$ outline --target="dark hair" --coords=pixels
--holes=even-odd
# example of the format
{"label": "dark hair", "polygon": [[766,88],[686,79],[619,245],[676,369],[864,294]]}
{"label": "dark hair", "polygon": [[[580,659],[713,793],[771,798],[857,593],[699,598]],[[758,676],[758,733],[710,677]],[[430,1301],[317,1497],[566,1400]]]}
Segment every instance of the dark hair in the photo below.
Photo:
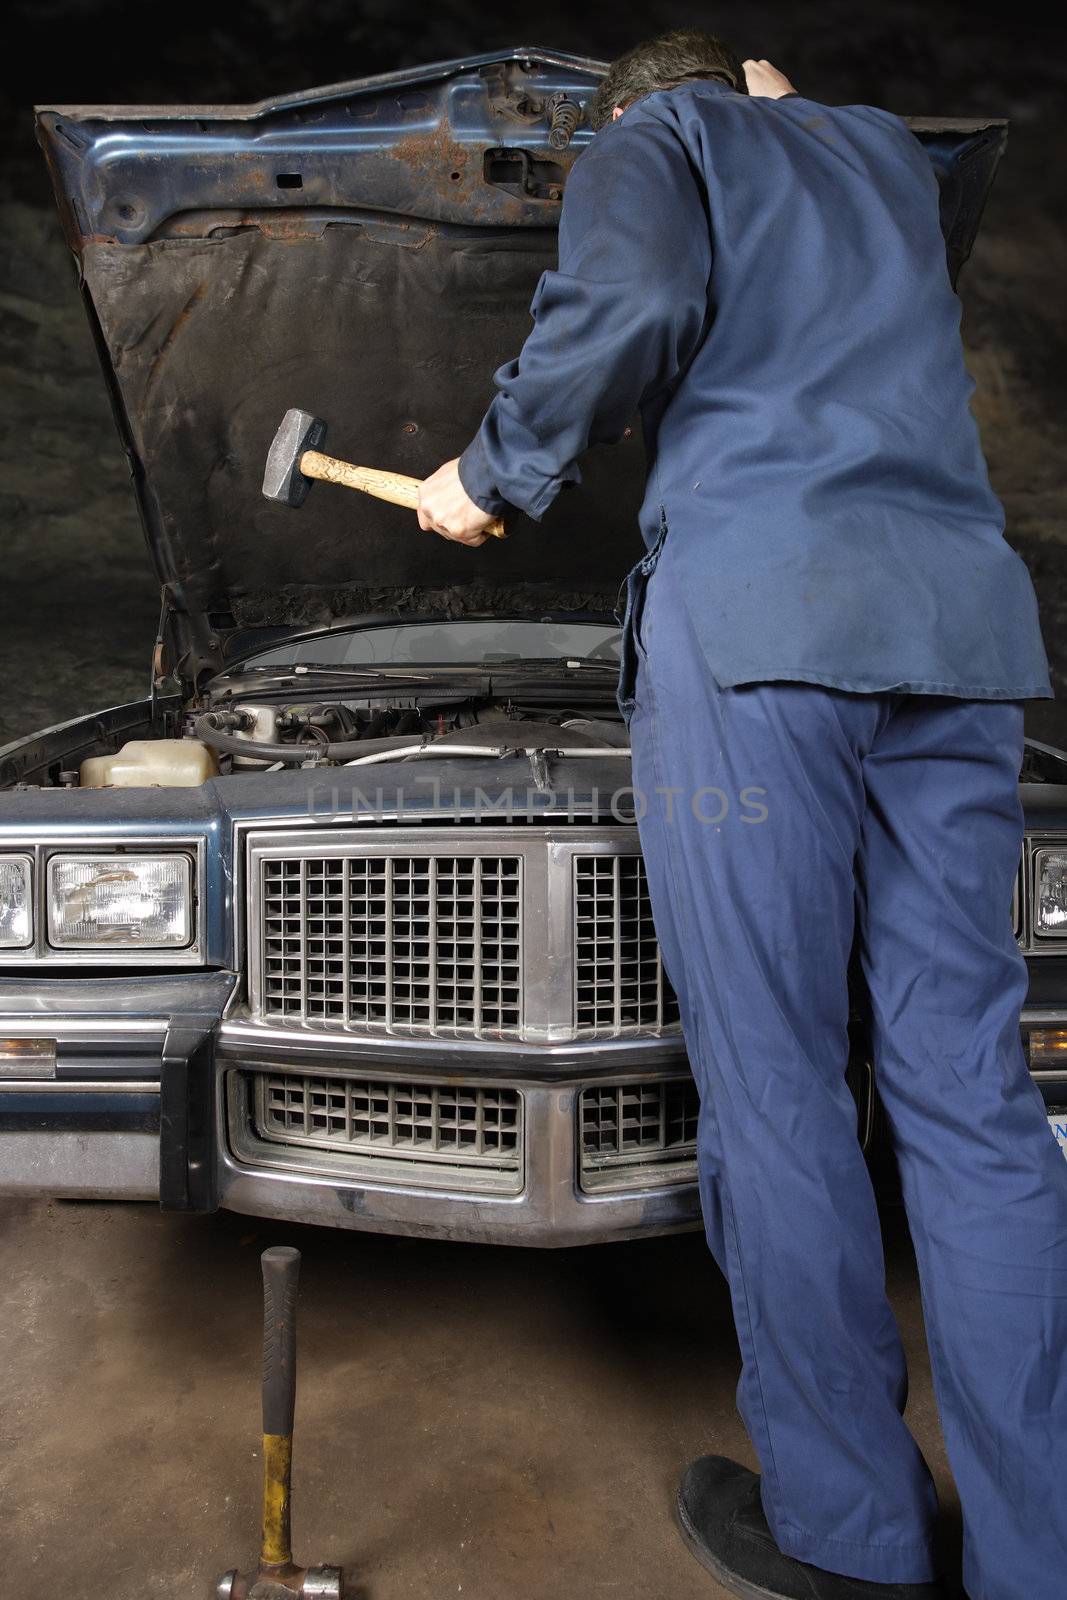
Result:
{"label": "dark hair", "polygon": [[590,106],[590,123],[597,131],[612,119],[613,109],[657,90],[674,87],[689,79],[718,78],[737,92],[748,93],[744,70],[740,60],[728,46],[713,36],[697,30],[675,30],[638,45],[610,64]]}

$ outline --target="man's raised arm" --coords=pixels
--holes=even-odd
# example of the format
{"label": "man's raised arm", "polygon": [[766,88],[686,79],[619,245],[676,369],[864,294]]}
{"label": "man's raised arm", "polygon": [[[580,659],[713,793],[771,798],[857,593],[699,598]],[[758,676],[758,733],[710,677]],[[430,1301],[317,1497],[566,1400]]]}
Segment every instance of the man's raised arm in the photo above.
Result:
{"label": "man's raised arm", "polygon": [[448,463],[424,484],[419,522],[465,542],[482,542],[458,530],[463,501],[490,516],[516,506],[538,521],[564,483],[580,480],[577,458],[590,444],[617,441],[638,404],[672,383],[683,369],[702,335],[707,319],[711,248],[704,198],[682,146],[668,126],[642,114],[629,126],[625,118],[601,131],[575,164],[568,182],[560,222],[558,268],[543,273],[531,304],[534,326],[517,358],[502,366],[493,377],[498,391],[476,435],[457,463]]}

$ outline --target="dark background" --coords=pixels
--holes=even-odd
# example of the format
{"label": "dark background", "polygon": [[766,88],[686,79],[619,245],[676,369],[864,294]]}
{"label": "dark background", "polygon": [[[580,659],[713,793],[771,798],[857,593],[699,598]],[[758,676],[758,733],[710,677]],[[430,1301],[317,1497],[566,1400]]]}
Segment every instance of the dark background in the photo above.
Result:
{"label": "dark background", "polygon": [[[602,11],[560,4],[526,7],[447,0],[431,5],[323,0],[141,1],[18,0],[8,8],[1,112],[0,405],[4,424],[0,458],[0,672],[0,740],[144,690],[158,602],[113,424],[32,131],[32,103],[236,101],[521,42],[610,58],[651,33],[673,26],[702,26],[728,40],[741,56],[765,56],[783,68],[805,95],[831,103],[871,102],[903,114],[1004,115],[1012,119],[1009,143],[977,245],[961,281],[967,362],[978,384],[975,402],[993,482],[1006,507],[1009,537],[1035,574],[1058,692],[1067,688],[1067,557],[1065,521],[1067,281],[1067,29],[1036,8],[897,1],[860,10],[840,0],[797,8],[774,0],[751,4],[619,3]],[[1029,724],[1039,736],[1067,738],[1067,712],[1035,702]]]}

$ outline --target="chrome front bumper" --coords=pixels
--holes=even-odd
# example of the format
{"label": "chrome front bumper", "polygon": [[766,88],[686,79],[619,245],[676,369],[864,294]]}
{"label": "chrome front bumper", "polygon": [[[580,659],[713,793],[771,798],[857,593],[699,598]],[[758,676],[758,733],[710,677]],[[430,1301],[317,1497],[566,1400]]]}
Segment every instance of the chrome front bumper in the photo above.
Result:
{"label": "chrome front bumper", "polygon": [[[686,1059],[674,1041],[616,1043],[591,1049],[579,1045],[501,1050],[390,1052],[387,1063],[367,1045],[288,1039],[273,1031],[221,1020],[236,981],[231,972],[162,979],[108,980],[86,995],[82,983],[59,980],[19,996],[12,986],[0,987],[0,1038],[56,1041],[54,1076],[20,1074],[9,1057],[0,1069],[0,1194],[161,1200],[203,1211],[218,1206],[253,1215],[412,1236],[536,1246],[564,1246],[671,1232],[700,1226],[699,1198],[692,1168],[670,1174],[639,1169],[599,1191],[583,1181],[576,1107],[583,1088],[619,1082],[646,1083],[679,1076]],[[330,1169],[332,1158],[313,1153],[293,1161],[250,1137],[240,1115],[240,1083],[256,1072],[354,1073],[373,1070],[374,1075],[505,1086],[522,1097],[522,1153],[516,1181],[497,1191],[472,1192],[445,1179],[415,1181],[400,1161],[367,1177]],[[166,1172],[175,1165],[175,1131],[161,1110],[166,1075],[194,1060],[185,1040],[207,1037],[206,1074],[200,1079],[211,1107],[199,1183],[179,1192]],[[1034,1072],[1049,1105],[1067,1105],[1067,1068]],[[1045,1005],[1024,1009],[1023,1028],[1067,1028],[1067,1010]],[[191,1134],[178,1164],[196,1147]]]}
{"label": "chrome front bumper", "polygon": [[[607,1083],[665,1082],[689,1071],[680,1042],[649,1050],[643,1042],[587,1052],[580,1047],[447,1053],[431,1050],[382,1063],[382,1053],[344,1039],[329,1052],[248,1024],[223,1024],[217,1050],[219,1126],[227,1132],[219,1147],[219,1203],[235,1211],[375,1232],[503,1245],[562,1246],[672,1232],[702,1226],[694,1163],[614,1173],[609,1187],[582,1186],[576,1102],[584,1089]],[[495,1186],[447,1167],[436,1176],[415,1163],[379,1162],[377,1172],[364,1178],[342,1170],[343,1162],[324,1150],[273,1149],[253,1133],[246,1086],[257,1075],[285,1071],[327,1075],[368,1074],[380,1080],[419,1081],[433,1085],[482,1085],[514,1091],[522,1103],[522,1148],[512,1182],[503,1177]]]}
{"label": "chrome front bumper", "polygon": [[700,1226],[700,1205],[695,1183],[599,1196],[582,1195],[575,1182],[574,1113],[575,1087],[553,1088],[537,1085],[523,1087],[529,1158],[525,1188],[511,1197],[403,1187],[403,1183],[359,1183],[334,1176],[287,1172],[242,1163],[230,1151],[222,1152],[221,1205],[243,1213],[368,1231],[484,1243],[559,1247],[671,1232]]}
{"label": "chrome front bumper", "polygon": [[[580,1045],[446,1050],[430,1041],[383,1055],[372,1040],[324,1042],[222,1019],[238,981],[232,972],[100,981],[88,987],[78,980],[0,981],[0,1039],[55,1043],[52,1064],[0,1059],[0,1194],[159,1201],[169,1208],[215,1209],[389,1233],[499,1243],[561,1246],[697,1227],[701,1218],[692,1163],[669,1182],[662,1171],[594,1194],[582,1191],[575,1122],[577,1096],[589,1084],[676,1078],[687,1070],[680,1040],[620,1042],[590,1050]],[[522,1108],[522,1173],[507,1193],[465,1192],[462,1183],[413,1181],[401,1163],[365,1179],[307,1167],[291,1169],[287,1150],[265,1158],[233,1114],[233,1087],[248,1071],[298,1066],[311,1073],[366,1071],[372,1060],[376,1077],[496,1082],[521,1096]],[[190,1102],[195,1098],[196,1075],[188,1069],[198,1039],[207,1038],[212,1106],[209,1171],[183,1191],[174,1169],[195,1164],[192,1132],[174,1127],[174,1083],[188,1082]],[[166,1111],[168,1075],[173,1113]]]}

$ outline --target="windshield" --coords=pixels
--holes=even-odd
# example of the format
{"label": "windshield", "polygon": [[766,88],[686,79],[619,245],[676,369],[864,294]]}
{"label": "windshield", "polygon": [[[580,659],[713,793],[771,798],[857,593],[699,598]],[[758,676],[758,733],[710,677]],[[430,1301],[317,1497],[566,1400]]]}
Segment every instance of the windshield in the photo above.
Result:
{"label": "windshield", "polygon": [[370,664],[479,664],[520,659],[593,659],[618,664],[620,631],[612,624],[569,621],[491,620],[460,620],[377,625],[286,642],[243,661],[242,666],[268,666]]}

